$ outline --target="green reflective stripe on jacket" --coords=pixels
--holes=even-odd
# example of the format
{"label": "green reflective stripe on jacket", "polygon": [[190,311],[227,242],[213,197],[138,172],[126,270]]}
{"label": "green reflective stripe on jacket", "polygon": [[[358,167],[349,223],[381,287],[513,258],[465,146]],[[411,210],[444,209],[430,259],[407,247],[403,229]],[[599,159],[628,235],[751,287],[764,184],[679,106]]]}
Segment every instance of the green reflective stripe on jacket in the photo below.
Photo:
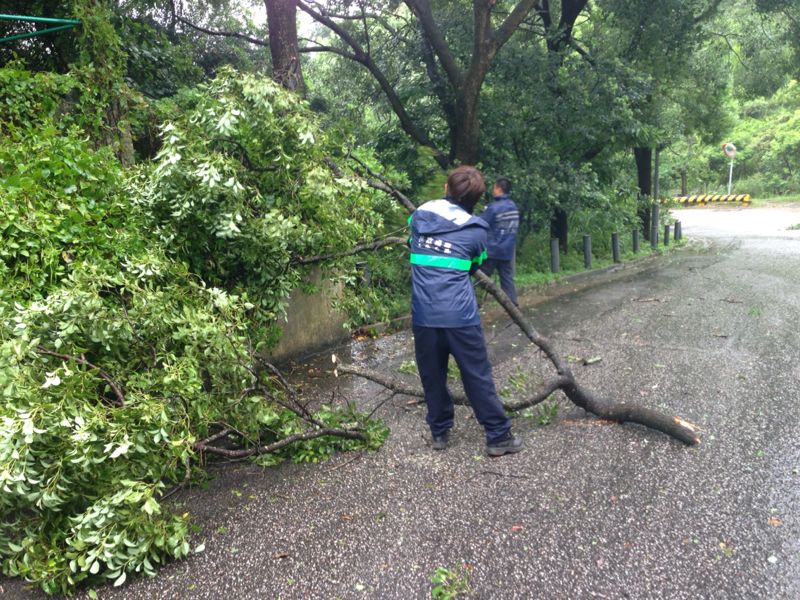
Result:
{"label": "green reflective stripe on jacket", "polygon": [[465,271],[469,271],[472,265],[472,261],[465,259],[440,255],[431,255],[411,253],[410,258],[411,264],[420,266],[441,268]]}
{"label": "green reflective stripe on jacket", "polygon": [[473,258],[471,262],[478,265],[479,266],[483,264],[483,263],[487,258],[487,252],[488,251],[484,250],[483,251],[479,256]]}

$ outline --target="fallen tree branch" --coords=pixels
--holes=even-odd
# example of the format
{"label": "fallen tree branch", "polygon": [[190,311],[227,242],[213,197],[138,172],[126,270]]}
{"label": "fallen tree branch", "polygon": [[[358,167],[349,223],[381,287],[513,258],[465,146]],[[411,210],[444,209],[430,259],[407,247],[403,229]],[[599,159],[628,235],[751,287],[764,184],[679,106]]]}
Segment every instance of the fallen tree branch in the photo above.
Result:
{"label": "fallen tree branch", "polygon": [[361,167],[369,177],[364,178],[365,182],[370,186],[391,196],[396,200],[410,213],[416,210],[416,206],[406,195],[401,192],[382,176],[376,173],[367,165],[350,152],[349,157]]}
{"label": "fallen tree branch", "polygon": [[164,501],[179,491],[187,486],[191,480],[191,461],[187,458],[184,463],[185,471],[184,476],[181,482],[170,490],[164,493],[158,500],[162,502]]}
{"label": "fallen tree branch", "polygon": [[[412,383],[399,378],[386,375],[378,371],[356,365],[337,363],[337,373],[355,375],[379,384],[396,394],[400,394],[424,398],[424,391],[421,385]],[[514,412],[537,405],[545,400],[554,392],[571,383],[569,378],[558,376],[542,384],[527,398],[515,401],[500,401],[506,410]],[[467,397],[462,391],[450,391],[454,404],[467,406],[471,405]]]}
{"label": "fallen tree branch", "polygon": [[[370,380],[383,386],[396,394],[400,394],[419,397],[424,397],[424,392],[421,385],[408,382],[401,379],[390,376],[377,371],[356,365],[337,363],[336,362],[336,371],[341,374],[349,374],[358,376]],[[464,394],[457,392],[450,392],[455,404],[464,405],[469,405],[468,400]]]}
{"label": "fallen tree branch", "polygon": [[90,368],[96,370],[98,374],[110,387],[116,397],[115,405],[121,407],[125,406],[125,397],[123,392],[119,385],[111,378],[109,374],[104,371],[98,366],[86,360],[83,356],[79,357],[50,351],[42,346],[38,346],[36,351],[40,354],[57,358],[67,361],[72,361]]}
{"label": "fallen tree branch", "polygon": [[407,242],[406,238],[396,237],[388,237],[383,239],[365,243],[356,246],[350,250],[344,252],[317,256],[293,260],[293,263],[299,265],[306,265],[355,255],[362,252],[369,251],[373,251],[387,246],[398,245],[404,246]]}
{"label": "fallen tree branch", "polygon": [[213,446],[203,442],[197,442],[191,447],[196,451],[209,453],[234,459],[240,459],[273,452],[298,441],[304,441],[324,436],[340,437],[350,439],[366,440],[366,434],[361,431],[355,430],[331,428],[327,428],[308,431],[292,435],[267,445],[243,449],[230,449]]}
{"label": "fallen tree branch", "polygon": [[579,385],[567,363],[555,350],[551,342],[534,329],[508,297],[494,282],[481,271],[476,271],[475,277],[488,292],[493,295],[532,343],[541,349],[554,365],[559,375],[563,378],[562,384],[558,386],[573,403],[587,411],[602,418],[620,423],[633,422],[663,432],[691,446],[700,442],[697,434],[698,428],[677,416],[670,416],[651,409],[625,403],[615,403],[610,400],[601,398]]}
{"label": "fallen tree branch", "polygon": [[571,381],[568,377],[558,376],[543,383],[536,389],[532,395],[527,398],[513,402],[503,402],[503,406],[507,411],[516,412],[534,406],[546,400],[556,391],[562,388]]}

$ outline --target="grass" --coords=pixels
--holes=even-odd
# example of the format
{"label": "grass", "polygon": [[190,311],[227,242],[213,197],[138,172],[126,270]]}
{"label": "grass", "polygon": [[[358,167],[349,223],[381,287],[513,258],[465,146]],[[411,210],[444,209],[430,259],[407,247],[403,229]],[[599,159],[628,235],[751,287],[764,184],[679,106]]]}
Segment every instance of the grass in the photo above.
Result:
{"label": "grass", "polygon": [[797,203],[800,203],[800,194],[792,194],[794,195],[777,196],[762,198],[751,198],[751,206],[758,207],[764,207],[778,205]]}
{"label": "grass", "polygon": [[[560,266],[561,270],[557,273],[537,271],[525,257],[520,257],[517,262],[517,271],[515,277],[515,283],[518,289],[544,286],[561,279],[587,271],[594,271],[612,266],[614,262],[611,256],[604,257],[592,256],[592,268],[587,270],[584,266],[582,253],[572,250],[569,254],[560,254]],[[640,242],[640,252],[634,253],[630,250],[620,252],[621,263],[631,262],[650,256],[654,253],[659,253],[664,251],[663,242],[659,242],[659,247],[655,252],[651,250],[650,243],[642,238]],[[671,238],[669,248],[677,245]],[[677,242],[678,247],[685,242]]]}

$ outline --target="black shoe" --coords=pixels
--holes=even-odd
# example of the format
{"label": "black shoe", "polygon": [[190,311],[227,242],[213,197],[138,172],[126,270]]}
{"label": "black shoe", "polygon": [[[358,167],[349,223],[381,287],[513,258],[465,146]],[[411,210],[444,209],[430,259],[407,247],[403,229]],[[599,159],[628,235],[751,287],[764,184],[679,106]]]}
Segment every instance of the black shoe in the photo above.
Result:
{"label": "black shoe", "polygon": [[487,453],[489,456],[498,457],[507,454],[520,452],[523,448],[523,441],[521,437],[509,431],[504,437],[499,440],[487,445]]}
{"label": "black shoe", "polygon": [[432,437],[432,448],[435,450],[443,450],[447,448],[449,441],[449,432],[446,432],[440,435]]}

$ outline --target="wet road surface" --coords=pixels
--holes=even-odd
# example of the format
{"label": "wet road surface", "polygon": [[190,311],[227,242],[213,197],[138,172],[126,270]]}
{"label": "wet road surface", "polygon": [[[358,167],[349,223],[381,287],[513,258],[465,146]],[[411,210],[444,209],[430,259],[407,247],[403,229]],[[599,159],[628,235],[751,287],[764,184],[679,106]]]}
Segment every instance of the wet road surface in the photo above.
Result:
{"label": "wet road surface", "polygon": [[[205,552],[163,568],[154,580],[136,579],[120,589],[100,589],[101,599],[411,598],[430,598],[432,574],[439,566],[466,571],[476,598],[793,599],[800,595],[800,231],[786,229],[800,220],[798,207],[769,213],[752,208],[677,210],[692,248],[652,261],[525,295],[522,302],[532,320],[573,363],[577,379],[603,394],[674,413],[703,427],[701,445],[691,448],[643,427],[602,423],[560,398],[556,421],[544,427],[535,416],[515,418],[514,428],[525,437],[526,451],[495,460],[484,456],[482,434],[467,408],[459,407],[452,448],[434,453],[427,440],[423,408],[402,395],[391,398],[375,383],[326,375],[327,357],[297,365],[294,377],[313,375],[306,393],[337,402],[354,400],[368,410],[385,401],[376,413],[393,428],[387,443],[378,453],[341,455],[320,465],[288,465],[266,470],[242,463],[213,469],[215,478],[206,489],[187,490],[178,501],[203,531],[193,536],[195,543],[205,542]],[[487,305],[486,329],[499,388],[509,395],[521,394],[550,372],[549,366],[508,321]],[[409,332],[373,340],[357,341],[336,351],[344,358],[394,373],[402,362],[414,358]],[[2,579],[3,597],[39,598],[16,582]],[[603,359],[586,367],[581,360],[591,357]]]}

